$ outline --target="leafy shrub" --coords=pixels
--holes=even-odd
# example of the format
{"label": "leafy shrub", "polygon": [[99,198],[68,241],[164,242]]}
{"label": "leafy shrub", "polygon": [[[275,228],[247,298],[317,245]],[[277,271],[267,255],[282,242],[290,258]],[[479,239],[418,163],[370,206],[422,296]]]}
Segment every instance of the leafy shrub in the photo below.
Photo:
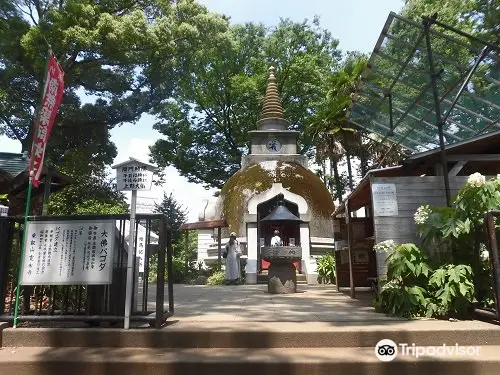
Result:
{"label": "leafy shrub", "polygon": [[431,268],[428,263],[428,259],[417,246],[411,243],[398,245],[393,252],[387,258],[388,267],[387,276],[387,282],[382,285],[380,295],[375,304],[377,310],[393,315],[411,318],[412,317],[425,314],[427,303],[428,293],[425,288],[428,283],[428,278],[431,272]]}
{"label": "leafy shrub", "polygon": [[476,302],[475,295],[475,291],[473,281],[473,273],[470,266],[462,265],[446,265],[434,271],[429,280],[429,285],[432,291],[434,299],[427,307],[427,315],[429,316],[437,314],[441,314],[460,317],[466,316],[469,308],[472,303]]}
{"label": "leafy shrub", "polygon": [[406,243],[398,246],[388,257],[388,280],[400,278],[404,285],[414,285],[425,286],[427,278],[431,269],[428,263],[429,259],[414,243]]}
{"label": "leafy shrub", "polygon": [[428,293],[423,287],[414,285],[410,286],[404,285],[401,278],[397,278],[387,282],[382,286],[382,290],[379,297],[375,303],[375,306],[377,310],[391,315],[410,318],[423,315],[426,309],[428,300]]}
{"label": "leafy shrub", "polygon": [[[435,207],[423,206],[418,209],[415,215],[415,221],[417,225],[417,232],[422,240],[422,245],[428,249],[437,248],[451,250],[452,254],[444,263],[452,263],[456,265],[470,265],[475,275],[475,297],[480,305],[484,307],[491,306],[493,299],[493,292],[491,270],[491,266],[489,262],[480,259],[482,253],[487,253],[485,244],[487,243],[486,233],[484,229],[484,216],[486,212],[500,209],[500,178],[495,178],[488,180],[478,172],[469,176],[466,184],[462,187],[453,201],[451,207]],[[500,222],[497,222],[496,226],[498,231]]]}
{"label": "leafy shrub", "polygon": [[327,284],[329,283],[334,284],[336,280],[336,268],[335,259],[333,255],[329,253],[321,257],[316,260],[317,266],[318,278],[317,276],[318,283],[323,284]]}
{"label": "leafy shrub", "polygon": [[223,271],[215,271],[207,280],[207,285],[221,285],[224,283],[225,279],[225,272]]}
{"label": "leafy shrub", "polygon": [[375,301],[376,310],[392,315],[410,318],[423,316],[432,317],[465,317],[471,304],[476,302],[473,281],[473,273],[471,267],[467,265],[444,265],[432,271],[427,258],[415,244],[404,244],[397,247],[395,251],[388,257],[388,281],[382,285],[380,294]]}
{"label": "leafy shrub", "polygon": [[[172,262],[173,273],[173,277],[172,281],[175,283],[181,283],[185,280],[186,276],[186,272],[185,265],[183,259],[177,257],[173,257]],[[151,256],[149,266],[148,282],[155,282],[157,278],[158,257],[157,253]],[[165,281],[169,280],[168,279],[168,274],[167,265],[165,262]]]}

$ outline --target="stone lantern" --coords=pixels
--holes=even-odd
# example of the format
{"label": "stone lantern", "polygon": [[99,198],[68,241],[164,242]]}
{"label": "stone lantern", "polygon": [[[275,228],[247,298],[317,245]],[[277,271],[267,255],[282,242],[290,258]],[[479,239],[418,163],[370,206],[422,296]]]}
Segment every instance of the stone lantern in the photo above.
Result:
{"label": "stone lantern", "polygon": [[[268,279],[268,292],[274,294],[280,294],[295,293],[297,284],[296,269],[293,263],[302,259],[302,248],[299,246],[264,246],[261,250],[261,258],[271,263],[269,268]],[[280,200],[276,208],[268,215],[260,220],[263,222],[273,222],[277,223],[290,222],[296,222],[298,226],[301,220],[287,209],[282,200]]]}

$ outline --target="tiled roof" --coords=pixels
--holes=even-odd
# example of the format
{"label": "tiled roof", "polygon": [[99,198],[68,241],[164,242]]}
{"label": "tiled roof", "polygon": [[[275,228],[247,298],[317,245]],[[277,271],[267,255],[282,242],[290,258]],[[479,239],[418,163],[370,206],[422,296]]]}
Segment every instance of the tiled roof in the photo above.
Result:
{"label": "tiled roof", "polygon": [[0,170],[4,171],[8,173],[13,177],[15,177],[28,168],[29,158],[27,154],[25,155],[21,153],[12,153],[0,152]]}

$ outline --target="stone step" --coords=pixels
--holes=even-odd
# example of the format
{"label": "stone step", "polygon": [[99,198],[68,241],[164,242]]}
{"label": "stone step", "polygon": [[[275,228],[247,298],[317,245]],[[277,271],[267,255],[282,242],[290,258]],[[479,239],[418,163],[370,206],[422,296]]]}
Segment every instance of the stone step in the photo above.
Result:
{"label": "stone step", "polygon": [[136,348],[278,348],[311,348],[374,347],[381,339],[389,339],[397,343],[406,343],[424,346],[435,345],[493,345],[500,346],[500,326],[478,321],[468,321],[454,322],[431,320],[410,321],[392,320],[385,321],[331,322],[267,322],[229,321],[172,322],[160,330],[143,329],[97,328],[9,328],[3,329],[1,340],[4,349],[24,347],[83,347],[96,348],[107,347],[124,348],[132,346]]}
{"label": "stone step", "polygon": [[374,348],[360,347],[335,348],[262,349],[230,348],[200,349],[177,349],[173,350],[134,348],[5,348],[0,351],[0,366],[2,375],[37,375],[41,374],[60,375],[137,375],[182,375],[198,374],[211,375],[229,374],[248,375],[265,375],[288,374],[300,375],[325,374],[376,375],[417,375],[432,373],[441,375],[450,374],[498,375],[500,366],[499,346],[487,346],[481,348],[478,356],[448,356],[444,357],[428,356],[418,357],[397,355],[392,362],[382,362],[376,357]]}

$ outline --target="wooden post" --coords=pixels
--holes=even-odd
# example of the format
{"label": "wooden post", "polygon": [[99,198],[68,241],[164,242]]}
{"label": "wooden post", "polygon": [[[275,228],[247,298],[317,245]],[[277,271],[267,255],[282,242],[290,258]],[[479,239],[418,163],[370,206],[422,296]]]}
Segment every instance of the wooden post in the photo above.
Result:
{"label": "wooden post", "polygon": [[189,261],[188,257],[189,251],[189,239],[188,234],[189,236],[189,232],[187,229],[185,232],[185,268],[186,274],[187,274],[189,267]]}
{"label": "wooden post", "polygon": [[221,268],[221,229],[219,226],[218,231],[218,269],[220,272]]}
{"label": "wooden post", "polygon": [[348,239],[348,248],[349,266],[350,288],[350,296],[351,298],[355,298],[355,289],[353,272],[352,259],[351,246],[352,248],[352,224],[350,218],[350,214],[349,203],[347,199],[346,204],[346,210],[345,208],[346,216],[347,231]]}
{"label": "wooden post", "polygon": [[50,170],[47,170],[44,181],[44,193],[42,207],[42,216],[46,216],[47,214],[47,208],[49,196],[50,196],[52,179],[52,175]]}
{"label": "wooden post", "polygon": [[[340,252],[337,252],[334,248],[334,256],[336,263],[335,272],[336,282],[336,286],[337,292],[340,292],[339,272],[340,258]],[[337,259],[337,253],[339,253],[339,258],[337,262]]]}

